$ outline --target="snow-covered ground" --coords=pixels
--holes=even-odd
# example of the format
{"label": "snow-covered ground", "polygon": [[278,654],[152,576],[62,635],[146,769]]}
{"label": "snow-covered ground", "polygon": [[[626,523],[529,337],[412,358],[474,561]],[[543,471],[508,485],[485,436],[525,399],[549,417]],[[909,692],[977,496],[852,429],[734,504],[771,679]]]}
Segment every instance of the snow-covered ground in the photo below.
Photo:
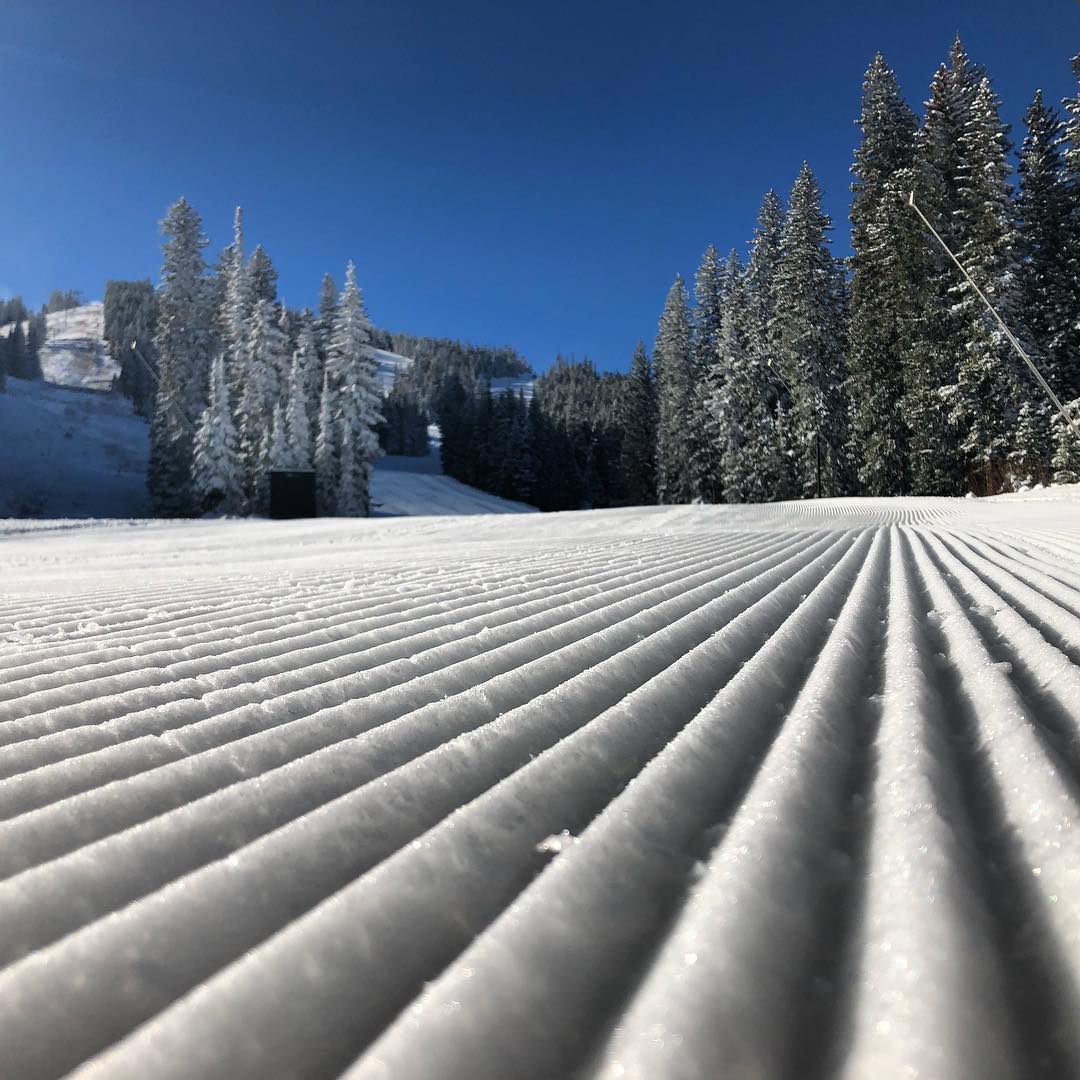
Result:
{"label": "snow-covered ground", "polygon": [[6,393],[0,394],[0,426],[4,447],[0,455],[0,517],[48,516],[53,517],[112,517],[145,516],[148,511],[145,477],[149,445],[147,424],[133,413],[129,401],[117,395],[75,390],[9,378]]}
{"label": "snow-covered ground", "polygon": [[1064,1078],[1080,1069],[1080,498],[1054,500],[842,500],[763,507],[684,507],[563,514],[346,521],[9,524],[0,546],[0,1075],[33,1078],[316,1078],[793,1077]]}
{"label": "snow-covered ground", "polygon": [[[43,345],[39,357],[45,381],[60,386],[107,391],[120,371],[119,366],[108,353],[103,336],[104,311],[102,302],[92,302],[77,308],[48,314],[46,318],[46,341]],[[13,323],[0,328],[0,334],[7,336]]]}
{"label": "snow-covered ground", "polygon": [[[129,402],[119,395],[77,390],[9,378],[6,393],[0,395],[0,428],[6,443],[0,458],[0,517],[98,518],[143,517],[150,513],[145,478],[149,445],[147,423],[133,414]],[[388,458],[377,462],[373,484],[373,496],[379,515],[491,514],[533,512],[533,508],[488,494],[440,474],[437,455],[426,458]]]}

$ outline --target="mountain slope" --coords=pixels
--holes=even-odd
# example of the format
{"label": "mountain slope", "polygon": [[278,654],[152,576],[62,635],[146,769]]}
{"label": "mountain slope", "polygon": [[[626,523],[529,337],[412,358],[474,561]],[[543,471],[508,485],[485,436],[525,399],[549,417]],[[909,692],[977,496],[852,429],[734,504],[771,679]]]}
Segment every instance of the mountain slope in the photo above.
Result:
{"label": "mountain slope", "polygon": [[[133,414],[129,401],[116,395],[9,378],[7,393],[0,394],[0,429],[5,435],[5,449],[0,458],[0,517],[109,518],[149,516],[145,479],[149,444],[147,423]],[[435,458],[392,458],[377,462],[372,491],[378,515],[497,514],[531,512],[533,508],[476,490],[442,474]]]}

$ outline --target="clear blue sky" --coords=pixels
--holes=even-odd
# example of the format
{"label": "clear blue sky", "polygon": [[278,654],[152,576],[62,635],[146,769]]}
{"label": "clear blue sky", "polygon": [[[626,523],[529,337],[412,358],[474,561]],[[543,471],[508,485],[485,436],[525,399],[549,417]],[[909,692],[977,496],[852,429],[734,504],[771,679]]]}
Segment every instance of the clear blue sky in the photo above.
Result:
{"label": "clear blue sky", "polygon": [[897,4],[797,0],[661,3],[578,0],[376,0],[287,2],[276,0],[7,1],[0,47],[0,68],[8,126],[0,188],[6,226],[0,248],[0,289],[39,304],[53,286],[73,288],[99,299],[107,277],[156,277],[159,261],[157,225],[167,204],[184,193],[204,216],[213,254],[228,241],[233,206],[245,206],[249,242],[263,241],[280,271],[282,296],[292,305],[315,304],[320,276],[354,258],[373,318],[387,328],[515,346],[541,368],[559,351],[625,369],[636,338],[652,339],[665,292],[676,270],[690,278],[707,242],[725,249],[748,240],[761,194],[772,185],[786,193],[804,157],[819,174],[844,252],[849,176],[862,74],[875,49],[883,50],[916,108],[957,30],[991,75],[1015,130],[1036,86],[1054,100],[1074,91],[1068,59],[1080,49],[1080,5],[1074,0],[918,0]]}

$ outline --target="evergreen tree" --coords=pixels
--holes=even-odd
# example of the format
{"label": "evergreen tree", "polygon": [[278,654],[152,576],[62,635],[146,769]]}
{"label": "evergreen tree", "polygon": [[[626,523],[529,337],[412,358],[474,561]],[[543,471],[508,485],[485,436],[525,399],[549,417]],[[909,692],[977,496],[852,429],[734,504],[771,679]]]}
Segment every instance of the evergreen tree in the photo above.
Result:
{"label": "evergreen tree", "polygon": [[301,318],[297,334],[296,346],[293,353],[293,376],[299,380],[300,392],[306,407],[309,423],[313,425],[316,421],[319,407],[322,379],[322,365],[319,358],[312,319],[309,311]]}
{"label": "evergreen tree", "polygon": [[24,357],[23,378],[34,380],[43,380],[43,374],[40,362],[40,351],[47,339],[47,325],[44,313],[39,312],[29,317]]}
{"label": "evergreen tree", "polygon": [[369,513],[369,498],[367,482],[358,475],[356,463],[357,457],[352,440],[352,426],[346,422],[342,424],[340,466],[335,503],[335,514],[340,517],[356,517]]}
{"label": "evergreen tree", "polygon": [[[985,77],[977,88],[959,143],[958,205],[954,218],[954,230],[961,243],[957,256],[1007,322],[1020,330],[1018,306],[1014,286],[1017,277],[1008,155],[1010,149],[995,94]],[[961,325],[962,349],[958,359],[956,388],[950,393],[950,420],[965,433],[959,446],[965,457],[969,484],[980,486],[982,494],[1001,490],[1019,405],[1020,376],[1014,355],[998,325],[992,321],[979,297],[963,277],[958,277],[952,289],[953,310]]]}
{"label": "evergreen tree", "polygon": [[289,382],[289,391],[286,417],[287,435],[287,463],[284,467],[299,469],[311,469],[313,464],[313,446],[309,406],[311,393],[310,378],[315,361],[313,340],[309,330],[307,334],[307,346],[302,341],[294,353]]}
{"label": "evergreen tree", "polygon": [[244,367],[239,408],[239,427],[241,452],[244,465],[245,488],[252,496],[260,482],[265,465],[264,441],[268,443],[274,407],[285,398],[287,356],[285,340],[277,324],[276,313],[273,302],[260,298],[255,304],[249,322],[247,344],[244,354]]}
{"label": "evergreen tree", "polygon": [[[1052,461],[1054,472],[1053,481],[1058,484],[1071,484],[1080,483],[1080,436],[1076,435],[1072,425],[1066,423],[1059,413],[1053,419],[1055,449]],[[1066,410],[1075,423],[1080,425],[1080,397],[1065,404]]]}
{"label": "evergreen tree", "polygon": [[696,273],[694,290],[696,305],[693,316],[692,356],[693,362],[691,397],[693,416],[689,428],[694,496],[708,502],[719,502],[722,496],[721,463],[723,450],[710,435],[708,417],[710,400],[720,391],[717,382],[722,373],[716,361],[726,291],[729,286],[731,266],[723,264],[716,249],[711,243],[706,250]]}
{"label": "evergreen tree", "polygon": [[213,361],[208,405],[202,413],[195,438],[192,472],[195,513],[217,512],[236,515],[242,511],[244,501],[240,483],[240,464],[237,440],[229,401],[223,354],[219,353]]}
{"label": "evergreen tree", "polygon": [[224,286],[221,304],[221,331],[226,354],[226,370],[229,383],[234,392],[243,379],[245,367],[245,356],[248,340],[249,324],[254,303],[251,275],[244,256],[243,209],[238,206],[235,211],[233,241],[224,254],[221,274],[224,278]]}
{"label": "evergreen tree", "polygon": [[668,293],[660,321],[654,352],[658,406],[657,453],[657,501],[666,504],[690,502],[694,497],[689,429],[693,416],[691,340],[688,295],[682,277],[677,275]]}
{"label": "evergreen tree", "polygon": [[[353,459],[350,465],[356,483],[358,503],[365,513],[369,506],[370,471],[379,451],[377,428],[382,421],[381,406],[382,397],[370,336],[371,327],[356,279],[355,268],[350,261],[347,269],[346,284],[339,301],[326,362],[326,376],[337,393],[337,420],[349,433],[348,446]],[[342,453],[346,444],[343,436],[341,441]]]}
{"label": "evergreen tree", "polygon": [[718,344],[716,364],[721,374],[713,379],[714,390],[709,402],[708,423],[710,437],[721,450],[725,501],[740,503],[758,501],[768,497],[762,467],[770,459],[756,460],[753,455],[755,445],[764,450],[763,436],[772,430],[769,387],[763,377],[764,371],[756,361],[749,330],[751,317],[750,272],[743,269],[737,251],[732,251],[728,265],[730,279]]}
{"label": "evergreen tree", "polygon": [[656,389],[652,365],[643,342],[639,341],[633,355],[629,376],[622,403],[622,423],[623,439],[621,456],[626,494],[631,505],[648,505],[656,502],[656,459],[657,413]]}
{"label": "evergreen tree", "polygon": [[314,326],[316,343],[321,360],[324,364],[328,353],[335,323],[338,301],[338,290],[335,281],[331,274],[325,273],[322,279],[320,289],[319,308],[319,314]]}
{"label": "evergreen tree", "polygon": [[159,515],[184,516],[194,511],[191,482],[195,422],[207,405],[211,346],[210,293],[202,254],[207,242],[199,215],[183,197],[171,206],[162,225],[164,259],[158,296],[159,315],[155,343],[158,356],[159,378],[151,424],[148,485],[155,510]]}
{"label": "evergreen tree", "polygon": [[262,300],[274,304],[277,300],[278,273],[265,249],[259,243],[253,252],[248,269],[248,273],[251,302],[255,304]]}
{"label": "evergreen tree", "polygon": [[335,408],[335,393],[324,375],[320,399],[314,461],[316,476],[317,510],[321,516],[333,515],[338,481],[336,435],[334,422]]}
{"label": "evergreen tree", "polygon": [[285,412],[280,402],[274,405],[270,432],[269,449],[269,469],[274,470],[292,468],[291,457]]}
{"label": "evergreen tree", "polygon": [[847,493],[849,472],[842,294],[842,275],[829,249],[830,218],[821,209],[821,191],[808,165],[804,164],[792,191],[783,237],[783,250],[776,281],[775,340],[780,367],[792,397],[792,425],[796,449],[795,465],[801,494],[831,496]]}
{"label": "evergreen tree", "polygon": [[[965,349],[966,331],[964,320],[954,310],[957,271],[931,238],[923,237],[912,267],[912,281],[918,285],[910,294],[912,305],[902,346],[904,395],[902,405],[909,438],[909,466],[913,493],[951,495],[962,491],[966,467],[951,399],[958,381],[958,359]],[[971,61],[958,37],[950,50],[948,65],[940,66],[932,81],[923,125],[917,134],[910,186],[924,212],[954,251],[959,250],[964,240],[957,216],[960,206],[961,142],[970,120],[982,69]]]}
{"label": "evergreen tree", "polygon": [[851,297],[849,320],[848,389],[851,408],[851,449],[862,493],[870,495],[900,495],[910,487],[908,435],[902,408],[904,392],[904,351],[912,309],[912,273],[920,239],[916,218],[903,208],[904,184],[910,185],[917,120],[901,95],[895,75],[879,52],[873,59],[864,78],[862,108],[858,123],[862,135],[853,166]]}

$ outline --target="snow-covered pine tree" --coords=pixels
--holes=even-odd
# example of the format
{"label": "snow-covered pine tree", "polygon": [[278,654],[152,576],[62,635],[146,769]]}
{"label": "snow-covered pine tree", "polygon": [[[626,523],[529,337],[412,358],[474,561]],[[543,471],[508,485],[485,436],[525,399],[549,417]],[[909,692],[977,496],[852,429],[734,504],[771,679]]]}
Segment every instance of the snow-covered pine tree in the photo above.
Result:
{"label": "snow-covered pine tree", "polygon": [[166,238],[162,246],[164,255],[159,292],[157,332],[155,336],[159,376],[151,425],[148,486],[155,512],[161,516],[187,516],[194,511],[191,487],[195,424],[207,404],[212,343],[211,295],[202,254],[207,242],[199,215],[183,197],[170,207],[161,227]]}
{"label": "snow-covered pine tree", "polygon": [[325,273],[321,281],[318,310],[319,314],[314,326],[315,339],[321,363],[324,364],[329,350],[336,316],[338,300],[338,290],[335,281],[331,274]]}
{"label": "snow-covered pine tree", "polygon": [[820,188],[808,165],[804,163],[792,190],[783,237],[783,250],[776,281],[775,341],[780,369],[791,393],[796,472],[801,496],[836,496],[849,491],[849,470],[842,273],[829,248],[830,217],[822,210]]}
{"label": "snow-covered pine tree", "polygon": [[301,396],[305,404],[310,425],[314,426],[317,420],[322,382],[322,364],[319,357],[311,313],[305,309],[301,316],[296,336],[296,346],[293,352],[290,382],[295,378],[299,379]]}
{"label": "snow-covered pine tree", "polygon": [[[712,356],[696,376],[698,441],[707,449],[703,452],[699,451],[701,464],[697,474],[702,478],[701,494],[706,501],[717,503],[724,500],[723,468],[729,433],[729,417],[727,411],[727,384],[731,372],[728,336],[737,324],[743,327],[745,316],[745,272],[738,250],[732,249],[720,270],[719,303],[716,313],[717,321],[711,347]],[[728,313],[731,303],[742,306]]]}
{"label": "snow-covered pine tree", "polygon": [[692,418],[689,425],[690,454],[694,497],[713,504],[722,500],[721,464],[722,449],[711,436],[709,429],[709,403],[718,390],[717,379],[722,373],[716,362],[727,280],[730,269],[721,259],[715,247],[711,243],[705,251],[695,276],[694,291],[696,303],[692,320]]}
{"label": "snow-covered pine tree", "polygon": [[290,375],[286,422],[287,440],[286,467],[296,469],[310,469],[313,465],[313,445],[311,423],[308,411],[310,390],[309,384],[310,366],[315,359],[313,340],[308,332],[310,350],[306,350],[301,342],[294,354]]}
{"label": "snow-covered pine tree", "polygon": [[753,460],[749,451],[752,442],[762,434],[761,428],[769,431],[771,418],[767,410],[767,387],[762,378],[762,372],[753,361],[748,329],[751,312],[748,270],[743,269],[737,251],[733,250],[728,260],[730,278],[719,339],[717,364],[723,372],[723,378],[715,380],[716,390],[710,402],[709,417],[710,435],[721,449],[725,502],[757,502],[765,497],[760,470],[760,462]]}
{"label": "snow-covered pine tree", "polygon": [[[357,489],[357,500],[364,513],[368,512],[371,467],[380,453],[377,430],[383,419],[381,411],[382,396],[371,340],[371,327],[356,278],[354,265],[350,262],[347,267],[346,284],[339,301],[326,362],[326,376],[336,392],[337,421],[349,432],[349,452],[354,456],[351,465]],[[343,437],[341,441],[342,453],[346,444]],[[339,474],[338,495],[342,488]]]}
{"label": "snow-covered pine tree", "polygon": [[623,435],[621,459],[626,494],[631,505],[650,505],[656,502],[656,450],[657,416],[656,388],[651,362],[643,342],[639,341],[634,352],[622,400],[621,424]]}
{"label": "snow-covered pine tree", "polygon": [[277,301],[278,272],[274,267],[270,258],[260,243],[254,250],[248,268],[248,274],[250,285],[251,303],[256,303],[262,299],[273,304]]}
{"label": "snow-covered pine tree", "polygon": [[285,340],[277,323],[277,313],[273,302],[263,298],[256,301],[249,320],[247,343],[244,355],[244,371],[238,412],[241,453],[244,464],[245,490],[254,494],[263,465],[262,444],[270,431],[274,406],[284,399],[287,382],[287,356]]}
{"label": "snow-covered pine tree", "polygon": [[746,353],[741,372],[736,370],[737,360],[726,361],[729,378],[736,377],[737,393],[732,395],[731,422],[741,424],[747,439],[740,445],[730,445],[724,467],[728,501],[764,501],[790,498],[796,492],[791,468],[794,455],[789,420],[791,401],[779,366],[776,343],[776,283],[781,260],[785,214],[781,200],[775,191],[765,193],[756,226],[746,278],[746,305],[743,313]]}
{"label": "snow-covered pine tree", "polygon": [[286,469],[296,467],[292,465],[285,411],[280,402],[274,404],[271,426],[269,448],[269,466],[270,470]]}
{"label": "snow-covered pine tree", "polygon": [[[965,342],[965,323],[953,311],[957,271],[932,239],[924,236],[912,270],[911,313],[901,348],[904,362],[904,419],[909,435],[910,475],[913,494],[959,494],[965,483],[965,462],[960,443],[962,433],[951,420],[951,398],[958,380],[957,363]],[[948,64],[940,66],[932,81],[923,125],[917,133],[910,185],[923,211],[955,251],[964,240],[955,227],[960,201],[959,186],[961,137],[971,117],[974,97],[984,72],[969,58],[959,37],[950,50]]]}
{"label": "snow-covered pine tree", "polygon": [[[1065,136],[1066,142],[1064,156],[1067,186],[1071,197],[1072,211],[1069,232],[1070,278],[1074,285],[1071,320],[1072,343],[1063,347],[1062,369],[1060,375],[1065,394],[1070,397],[1080,395],[1080,86],[1076,95],[1064,101],[1066,111]],[[1072,71],[1080,82],[1080,54],[1072,58]]]}
{"label": "snow-covered pine tree", "polygon": [[856,465],[860,492],[869,495],[900,495],[910,488],[908,438],[901,405],[904,391],[903,356],[911,314],[912,268],[918,256],[918,220],[903,207],[904,184],[910,185],[917,119],[902,97],[894,74],[880,53],[874,56],[865,76],[859,126],[862,135],[853,166],[851,293],[849,314],[848,393],[850,405],[850,454]]}
{"label": "snow-covered pine tree", "polygon": [[318,513],[322,516],[333,515],[338,482],[336,432],[334,418],[336,411],[336,394],[324,373],[319,407],[314,459]]}
{"label": "snow-covered pine tree", "polygon": [[235,211],[233,240],[225,255],[223,269],[226,278],[225,282],[221,322],[223,339],[228,351],[226,367],[231,369],[236,376],[242,369],[241,359],[246,343],[246,332],[253,302],[250,277],[244,255],[243,210],[238,206]]}
{"label": "snow-covered pine tree", "polygon": [[352,426],[344,421],[341,425],[341,465],[338,478],[335,506],[336,517],[355,517],[367,515],[369,507],[369,497],[366,480],[359,477],[356,464],[357,457],[352,439]]}
{"label": "snow-covered pine tree", "polygon": [[229,401],[223,353],[219,352],[214,359],[211,371],[209,402],[200,419],[195,440],[192,472],[195,513],[218,512],[228,514],[242,513],[244,501],[240,478],[240,466],[238,442]]}
{"label": "snow-covered pine tree", "polygon": [[658,407],[657,453],[657,500],[663,504],[688,503],[694,498],[689,428],[693,413],[690,325],[688,294],[682,278],[677,274],[668,294],[659,324],[654,354]]}
{"label": "snow-covered pine tree", "polygon": [[[1062,124],[1037,91],[1025,115],[1026,135],[1019,154],[1018,169],[1020,181],[1017,202],[1017,299],[1040,370],[1056,393],[1066,399],[1077,391],[1065,377],[1080,346],[1076,313],[1080,284],[1073,277],[1079,265],[1072,249],[1072,197],[1066,182],[1061,155]],[[1050,467],[1052,406],[1024,371],[1020,383],[1023,398],[1010,452],[1010,468],[1021,481],[1045,480]]]}
{"label": "snow-covered pine tree", "polygon": [[[1060,414],[1055,414],[1053,421],[1054,454],[1052,460],[1054,484],[1069,484],[1080,483],[1080,438]],[[1080,424],[1080,397],[1065,404],[1066,410],[1075,423]]]}
{"label": "snow-covered pine tree", "polygon": [[[1010,150],[1005,127],[999,118],[999,103],[987,78],[979,83],[959,144],[958,204],[954,217],[954,231],[960,243],[958,257],[1018,336],[1024,337],[1016,295],[1017,266],[1008,155]],[[968,484],[986,494],[1001,491],[1021,396],[1020,375],[1016,358],[999,327],[991,319],[978,295],[962,277],[953,286],[954,313],[960,322],[962,348],[958,359],[956,387],[949,401],[951,421],[964,432],[960,447],[965,457]]]}

